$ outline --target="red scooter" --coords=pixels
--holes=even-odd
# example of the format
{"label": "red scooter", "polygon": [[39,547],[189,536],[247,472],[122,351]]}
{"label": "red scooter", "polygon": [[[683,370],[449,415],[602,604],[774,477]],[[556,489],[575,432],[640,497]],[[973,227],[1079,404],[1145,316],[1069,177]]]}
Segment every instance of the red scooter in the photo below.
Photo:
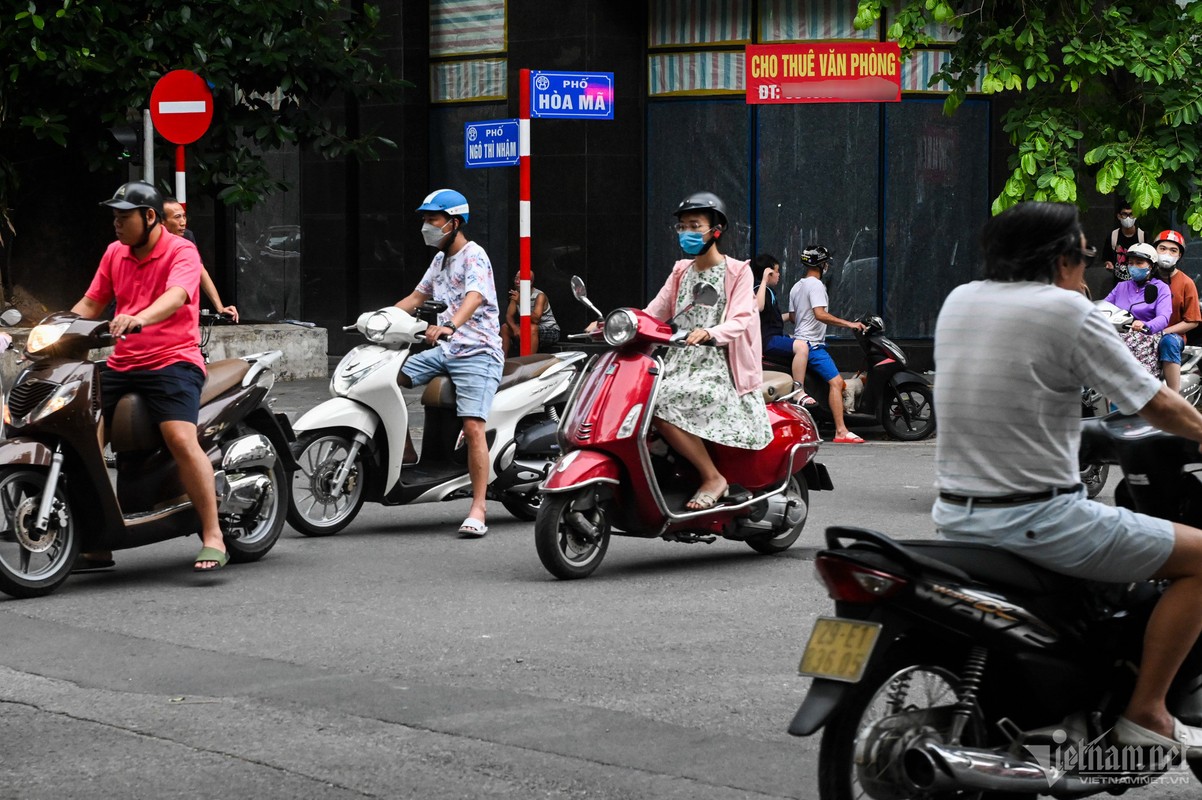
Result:
{"label": "red scooter", "polygon": [[[765,372],[762,390],[775,438],[762,450],[755,451],[707,443],[718,469],[732,480],[727,496],[711,509],[691,511],[685,508],[700,480],[689,462],[673,453],[651,425],[664,363],[659,353],[662,347],[684,346],[687,334],[636,309],[622,308],[611,312],[597,331],[568,337],[602,339],[613,348],[589,362],[569,399],[559,430],[562,455],[540,488],[543,498],[535,522],[535,540],[541,563],[560,580],[588,577],[603,560],[612,534],[690,543],[711,543],[719,537],[745,542],[759,553],[783,552],[797,540],[808,516],[808,491],[833,488],[827,469],[814,460],[820,439],[809,412],[789,401],[796,395],[789,374]],[[713,286],[698,285],[692,305],[714,305],[718,296]],[[583,282],[573,275],[573,293],[601,318],[600,312],[588,301]]]}

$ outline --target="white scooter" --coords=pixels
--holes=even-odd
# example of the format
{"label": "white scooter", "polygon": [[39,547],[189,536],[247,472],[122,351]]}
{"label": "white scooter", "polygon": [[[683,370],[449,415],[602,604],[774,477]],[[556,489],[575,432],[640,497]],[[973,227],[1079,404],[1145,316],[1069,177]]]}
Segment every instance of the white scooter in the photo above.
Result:
{"label": "white scooter", "polygon": [[[1182,347],[1181,360],[1181,379],[1179,393],[1196,408],[1202,411],[1202,347],[1186,345]],[[1134,319],[1130,312],[1101,299],[1093,304],[1104,315],[1119,332],[1129,330]]]}
{"label": "white scooter", "polygon": [[[363,313],[347,331],[357,330],[371,342],[354,348],[341,359],[329,386],[332,397],[292,423],[297,439],[294,450],[299,467],[294,473],[287,521],[302,534],[319,537],[336,533],[351,523],[366,500],[391,505],[431,502],[471,497],[466,444],[456,409],[454,388],[447,377],[437,377],[427,385],[420,399],[425,411],[421,455],[417,462],[405,463],[409,416],[398,377],[409,355],[424,348],[424,332],[446,305],[429,300],[413,316],[394,306]],[[537,488],[561,454],[557,434],[559,414],[585,354],[576,351],[508,358],[486,423],[489,448],[489,494],[517,518],[534,521],[541,499]]]}

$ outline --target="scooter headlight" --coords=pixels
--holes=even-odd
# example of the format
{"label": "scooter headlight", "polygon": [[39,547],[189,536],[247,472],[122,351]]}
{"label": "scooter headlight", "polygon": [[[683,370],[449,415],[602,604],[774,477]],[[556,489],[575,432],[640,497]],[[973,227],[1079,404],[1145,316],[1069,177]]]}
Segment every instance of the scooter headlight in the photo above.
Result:
{"label": "scooter headlight", "polygon": [[604,337],[607,343],[613,346],[623,345],[634,338],[638,327],[637,320],[632,312],[628,309],[617,309],[607,316],[604,323]]}
{"label": "scooter headlight", "polygon": [[33,328],[27,340],[26,348],[27,352],[34,353],[54,345],[61,337],[69,327],[69,321],[51,324],[39,325]]}
{"label": "scooter headlight", "polygon": [[369,317],[364,327],[364,335],[369,341],[376,342],[382,342],[386,333],[391,325],[391,321],[388,316],[382,313],[376,312]]}

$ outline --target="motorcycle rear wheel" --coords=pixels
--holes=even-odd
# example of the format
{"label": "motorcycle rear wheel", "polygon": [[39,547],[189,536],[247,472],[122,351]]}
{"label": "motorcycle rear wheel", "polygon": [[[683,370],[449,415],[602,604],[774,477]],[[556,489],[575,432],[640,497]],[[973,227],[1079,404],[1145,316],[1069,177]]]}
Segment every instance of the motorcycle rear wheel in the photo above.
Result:
{"label": "motorcycle rear wheel", "polygon": [[222,519],[223,537],[231,563],[249,563],[259,560],[273,548],[282,532],[290,502],[289,474],[282,460],[277,457],[268,476],[271,483],[271,496],[264,499],[263,504],[256,516],[239,524],[234,524]]}
{"label": "motorcycle rear wheel", "polygon": [[3,527],[0,531],[0,591],[17,598],[29,598],[48,595],[57,589],[69,576],[76,557],[80,550],[80,536],[75,524],[73,511],[61,484],[57,490],[47,533],[35,539],[30,529],[46,484],[46,473],[40,470],[21,468],[0,469],[0,509],[3,515]]}
{"label": "motorcycle rear wheel", "polygon": [[536,489],[524,494],[505,493],[501,496],[500,501],[506,510],[518,520],[529,522],[535,521],[542,502],[542,496]]}
{"label": "motorcycle rear wheel", "polygon": [[[580,579],[590,576],[603,559],[610,541],[610,528],[604,512],[594,499],[595,488],[587,487],[573,492],[547,495],[539,507],[535,524],[535,542],[540,561],[551,574],[562,580]],[[582,518],[597,529],[598,535],[593,540],[570,521],[570,515],[580,513]],[[575,509],[575,504],[582,501],[591,501],[580,509]]]}
{"label": "motorcycle rear wheel", "polygon": [[[900,441],[915,441],[927,438],[935,432],[936,424],[931,387],[917,382],[909,382],[896,387],[887,387],[880,413],[880,422],[889,436]],[[908,424],[903,409],[910,415]]]}
{"label": "motorcycle rear wheel", "polygon": [[800,523],[789,529],[779,533],[766,533],[747,539],[746,543],[754,550],[759,553],[769,555],[783,552],[793,545],[799,537],[808,518],[808,487],[803,476],[799,472],[791,479],[785,495],[791,500],[799,500],[807,510],[807,515]]}
{"label": "motorcycle rear wheel", "polygon": [[364,503],[368,468],[362,448],[357,455],[343,488],[343,494],[337,499],[330,497],[329,486],[335,470],[342,464],[351,449],[352,439],[346,431],[329,429],[302,433],[294,447],[298,468],[293,474],[291,497],[288,507],[287,518],[292,527],[306,536],[316,537],[336,534],[353,521]]}
{"label": "motorcycle rear wheel", "polygon": [[[956,703],[958,678],[946,668],[903,651],[889,654],[881,665],[852,688],[824,728],[820,746],[818,783],[820,800],[853,800],[874,796],[866,791],[856,766],[857,748],[860,738],[872,724],[888,715],[950,705]],[[1002,800],[1034,800],[1035,795],[953,792],[937,796],[949,800]],[[979,745],[981,725],[979,720],[973,720],[964,729],[965,744]],[[895,797],[927,798],[932,795],[919,793],[907,795],[903,786],[898,783],[888,785]],[[874,767],[898,768],[892,762]]]}

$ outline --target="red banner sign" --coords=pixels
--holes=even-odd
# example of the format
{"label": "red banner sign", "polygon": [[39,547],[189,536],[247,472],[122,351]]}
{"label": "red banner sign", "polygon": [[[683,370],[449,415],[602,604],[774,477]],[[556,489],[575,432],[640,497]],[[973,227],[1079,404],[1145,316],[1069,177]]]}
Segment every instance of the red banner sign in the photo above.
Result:
{"label": "red banner sign", "polygon": [[840,102],[899,102],[901,98],[900,49],[896,42],[831,42],[810,44],[748,45],[745,54],[746,100],[747,104],[774,104]]}

